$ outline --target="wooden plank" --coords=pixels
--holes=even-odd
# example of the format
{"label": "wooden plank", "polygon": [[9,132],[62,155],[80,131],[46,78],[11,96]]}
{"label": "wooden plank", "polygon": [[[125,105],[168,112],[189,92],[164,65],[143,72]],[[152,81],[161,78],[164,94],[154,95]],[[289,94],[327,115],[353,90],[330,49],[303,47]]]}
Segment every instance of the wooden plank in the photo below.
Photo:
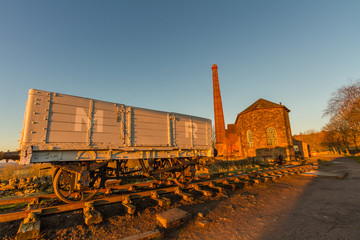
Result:
{"label": "wooden plank", "polygon": [[158,239],[162,239],[163,235],[160,231],[156,229],[155,231],[150,231],[143,233],[132,236],[126,237],[119,240],[143,240]]}

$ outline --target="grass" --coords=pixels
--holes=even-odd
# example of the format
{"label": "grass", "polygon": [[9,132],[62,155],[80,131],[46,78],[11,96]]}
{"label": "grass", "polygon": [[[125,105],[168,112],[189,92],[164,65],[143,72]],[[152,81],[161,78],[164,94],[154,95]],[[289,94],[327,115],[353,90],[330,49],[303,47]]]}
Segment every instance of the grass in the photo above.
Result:
{"label": "grass", "polygon": [[6,210],[20,208],[26,207],[29,204],[25,202],[25,203],[14,204],[2,205],[0,206],[0,210]]}
{"label": "grass", "polygon": [[[32,164],[26,165],[12,164],[8,164],[0,168],[0,180],[7,180],[16,178],[27,177],[32,177],[36,176],[38,177],[52,175],[53,169],[44,169],[52,166],[49,164]],[[217,160],[206,164],[205,169],[202,169],[196,173],[199,174],[216,173],[235,172],[241,171],[245,173],[260,169],[258,168],[265,168],[271,166],[268,164],[262,164],[254,165],[252,161],[246,160],[234,160],[222,161]],[[134,179],[124,180],[122,184],[130,183],[143,182],[144,178],[139,176],[139,179]]]}
{"label": "grass", "polygon": [[245,160],[239,160],[235,161],[216,161],[204,167],[208,170],[206,171],[202,170],[198,171],[198,174],[209,173],[229,173],[238,172],[240,171],[245,173],[270,167],[272,165],[268,164],[260,164],[256,165],[249,162]]}
{"label": "grass", "polygon": [[8,164],[1,168],[0,169],[0,179],[3,180],[7,180],[15,178],[26,177],[32,177],[36,176],[39,177],[44,176],[51,175],[53,170],[51,168],[49,169],[45,169],[43,168],[47,168],[52,166],[49,164],[32,164],[26,165],[12,164]]}

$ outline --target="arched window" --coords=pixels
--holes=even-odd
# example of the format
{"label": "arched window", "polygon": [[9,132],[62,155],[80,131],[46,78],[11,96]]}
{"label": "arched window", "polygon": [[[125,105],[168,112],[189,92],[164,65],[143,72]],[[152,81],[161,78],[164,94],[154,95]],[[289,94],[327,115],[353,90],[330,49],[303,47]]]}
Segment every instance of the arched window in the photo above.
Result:
{"label": "arched window", "polygon": [[247,139],[249,146],[249,147],[253,147],[253,139],[251,130],[247,130]]}
{"label": "arched window", "polygon": [[268,127],[266,130],[267,145],[270,146],[274,146],[278,144],[276,132],[275,128],[271,127]]}

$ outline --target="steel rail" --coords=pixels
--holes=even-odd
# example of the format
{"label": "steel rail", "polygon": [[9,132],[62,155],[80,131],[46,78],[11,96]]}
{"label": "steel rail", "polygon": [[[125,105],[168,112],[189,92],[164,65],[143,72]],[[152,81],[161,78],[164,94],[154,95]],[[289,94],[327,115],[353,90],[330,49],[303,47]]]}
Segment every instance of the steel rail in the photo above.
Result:
{"label": "steel rail", "polygon": [[[54,194],[48,194],[44,195],[36,195],[23,198],[16,198],[10,199],[0,200],[0,206],[6,205],[23,203],[28,202],[32,202],[33,200],[48,199],[56,198],[57,196]],[[119,190],[124,189],[130,189],[136,187],[147,187],[153,185],[151,184],[156,185],[163,184],[163,182],[161,181],[154,181],[142,182],[133,184],[119,185],[115,186],[111,186],[112,182],[117,182],[115,181],[111,181],[111,180],[106,183],[108,187],[107,188],[107,189],[100,189],[99,192],[105,192],[109,189]],[[207,178],[226,175],[231,173],[224,172],[224,173],[203,174],[195,176],[197,178]],[[279,170],[289,169],[289,167],[283,167],[285,168],[272,169],[258,172],[258,174],[263,174],[268,172],[281,171]],[[236,171],[238,175],[245,175],[240,171]],[[307,164],[305,165],[298,165],[296,166],[301,166],[303,167],[308,166],[311,164]],[[251,174],[252,173],[248,173],[247,175]],[[293,167],[295,166],[290,166]]]}
{"label": "steel rail", "polygon": [[[222,176],[211,180],[211,174],[209,174],[198,176],[199,180],[193,183],[188,184],[180,189],[193,189],[197,186],[210,186],[213,182],[220,183],[227,181],[236,181],[240,182],[253,181],[256,179],[261,180],[263,174],[275,174],[279,173],[284,174],[301,171],[309,170],[314,167],[309,164],[306,165],[299,165],[277,169],[268,170],[264,171],[246,174],[234,174],[230,176]],[[28,216],[31,212],[35,211],[40,212],[41,216],[83,209],[85,206],[85,202],[79,202],[77,203],[73,203],[54,206],[17,212],[2,214],[0,214],[0,223],[4,222],[8,222],[16,220],[20,220]],[[95,206],[105,205],[113,203],[122,202],[128,199],[136,199],[153,196],[155,190],[159,194],[173,193],[181,187],[174,184],[170,186],[151,189],[149,190],[133,192],[112,196],[107,196],[103,198],[91,200]],[[151,184],[156,185],[156,181],[152,182],[148,182],[135,184],[124,185],[112,188],[113,189],[124,189],[136,186],[151,186]],[[34,199],[34,198],[54,196],[55,195],[43,195],[45,196],[29,197],[26,199]],[[21,202],[19,198],[17,203]],[[213,175],[221,175],[217,173]],[[10,200],[2,200],[6,202]],[[249,176],[253,174],[256,176]]]}
{"label": "steel rail", "polygon": [[[14,204],[24,203],[29,202],[27,203],[34,201],[32,200],[49,199],[56,198],[58,197],[54,194],[47,194],[43,195],[36,195],[23,198],[17,198],[0,200],[0,206]],[[116,189],[120,190],[123,189],[129,189],[133,187],[144,187],[149,186],[152,184],[157,185],[155,184],[160,184],[160,181],[151,181],[147,182],[143,182],[139,183],[122,185],[116,186],[111,186],[106,189],[100,189],[99,192],[106,192],[108,188],[109,189]]]}

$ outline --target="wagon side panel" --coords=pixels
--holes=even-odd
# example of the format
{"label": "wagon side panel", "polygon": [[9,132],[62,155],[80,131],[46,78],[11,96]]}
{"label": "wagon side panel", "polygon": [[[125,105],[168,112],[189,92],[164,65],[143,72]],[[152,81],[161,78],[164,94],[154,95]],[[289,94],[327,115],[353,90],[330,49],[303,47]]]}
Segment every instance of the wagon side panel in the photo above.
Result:
{"label": "wagon side panel", "polygon": [[[24,126],[20,145],[24,162],[35,162],[86,160],[93,160],[113,158],[120,159],[148,158],[150,157],[159,158],[176,156],[181,157],[211,155],[211,120],[187,115],[139,108],[85,98],[38,90],[30,90],[25,115]],[[93,152],[89,156],[88,152]]]}
{"label": "wagon side panel", "polygon": [[34,143],[38,144],[42,144],[46,142],[48,129],[49,108],[52,95],[50,93],[38,90],[30,89],[25,112],[24,121],[24,125],[20,142],[21,147],[27,144]]}
{"label": "wagon side panel", "polygon": [[34,146],[60,146],[60,149],[73,148],[80,148],[84,146],[93,146],[99,143],[103,145],[108,143],[115,144],[121,147],[124,145],[124,111],[125,105],[116,104],[78,97],[55,93],[37,90],[31,90],[29,96],[25,116],[23,132],[21,140],[22,144],[30,144]]}
{"label": "wagon side panel", "polygon": [[164,112],[158,111],[139,108],[133,108],[132,117],[133,123],[132,127],[133,129],[133,146],[169,146],[171,145],[169,138],[169,127],[168,114]]}
{"label": "wagon side panel", "polygon": [[186,115],[179,114],[175,114],[176,144],[178,147],[185,148],[204,148],[211,147],[211,143],[209,140],[209,135],[211,135],[211,122],[207,119],[200,118]]}
{"label": "wagon side panel", "polygon": [[99,143],[104,144],[110,143],[122,146],[124,142],[123,124],[124,118],[124,113],[120,111],[125,106],[95,100],[58,94],[54,99],[52,109],[52,114],[50,120],[50,132],[49,143],[76,143],[94,146]]}
{"label": "wagon side panel", "polygon": [[202,119],[194,117],[192,117],[192,130],[194,142],[194,147],[201,146],[207,147],[205,146],[211,146],[211,141],[209,141],[209,135],[211,138],[211,122],[206,119]]}

